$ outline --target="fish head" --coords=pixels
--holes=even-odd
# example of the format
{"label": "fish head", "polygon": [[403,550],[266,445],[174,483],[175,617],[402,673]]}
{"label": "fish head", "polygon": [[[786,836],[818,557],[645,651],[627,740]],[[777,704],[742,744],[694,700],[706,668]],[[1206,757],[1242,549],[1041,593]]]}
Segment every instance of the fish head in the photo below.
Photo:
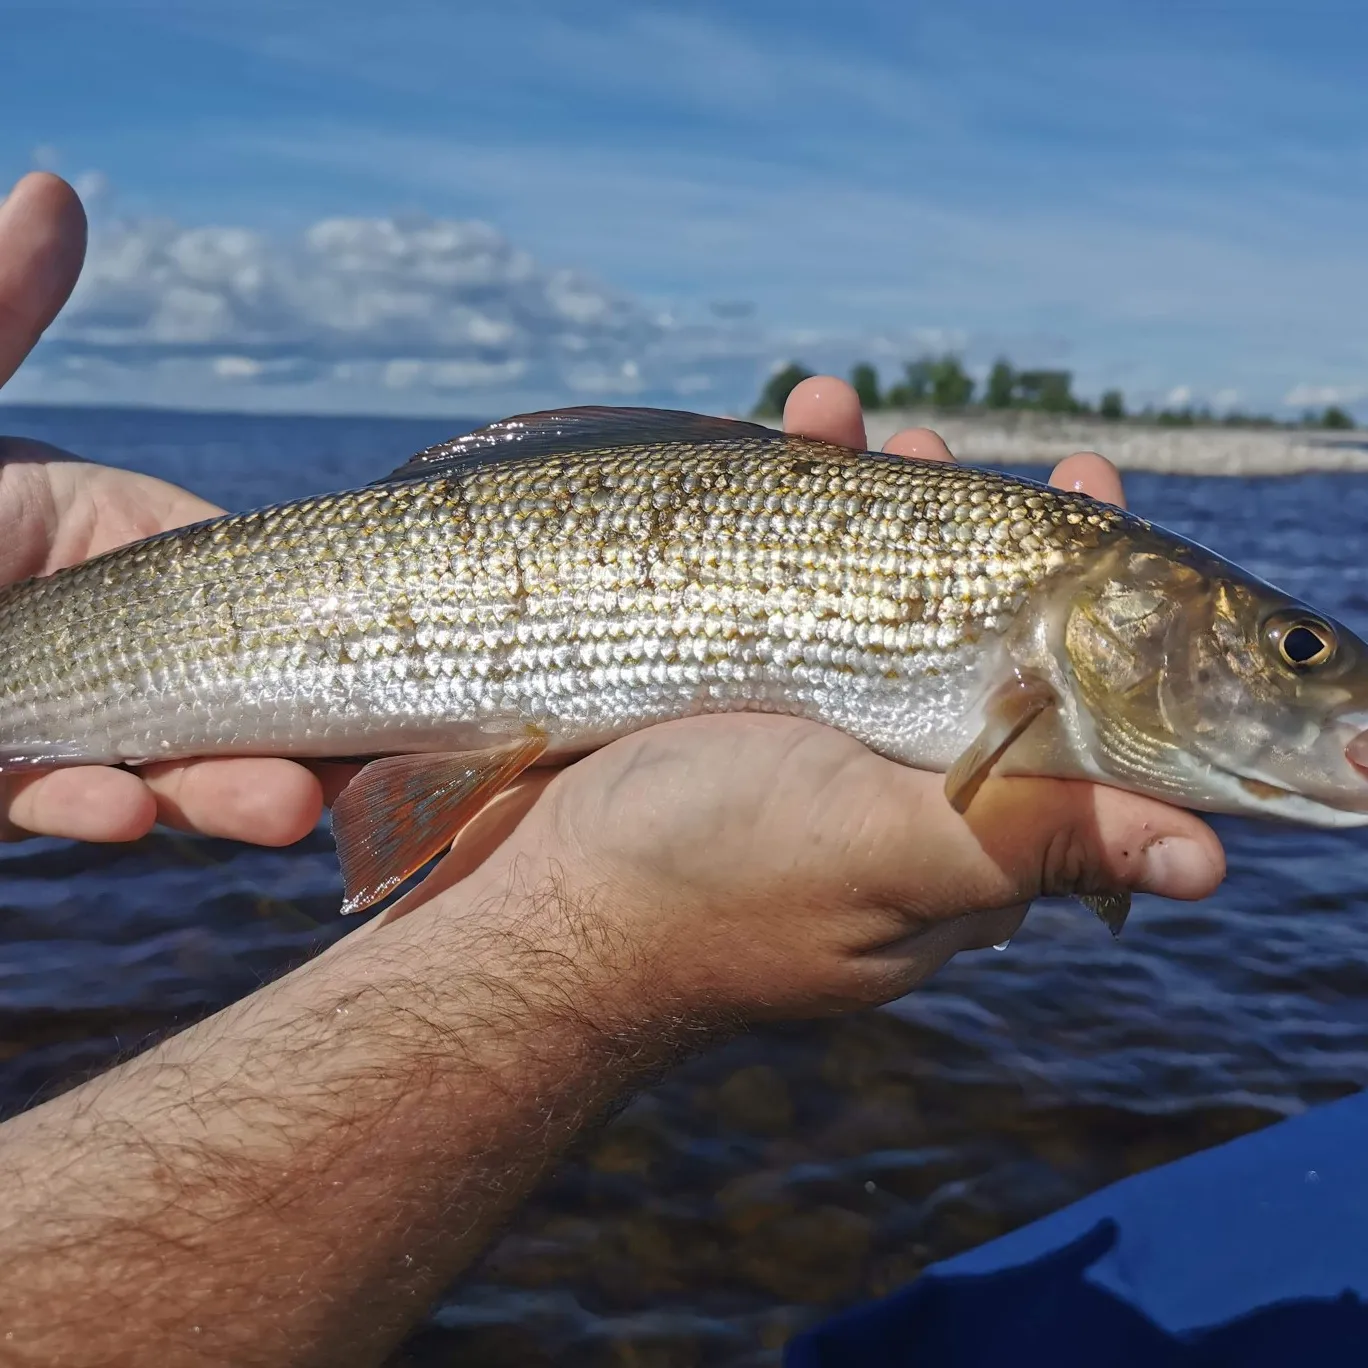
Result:
{"label": "fish head", "polygon": [[1065,627],[1065,648],[1076,694],[1093,728],[1099,766],[1149,791],[1204,810],[1270,816],[1317,826],[1368,825],[1368,645],[1342,624],[1207,552],[1154,535],[1139,535],[1115,551],[1103,573],[1086,577],[1072,600]]}

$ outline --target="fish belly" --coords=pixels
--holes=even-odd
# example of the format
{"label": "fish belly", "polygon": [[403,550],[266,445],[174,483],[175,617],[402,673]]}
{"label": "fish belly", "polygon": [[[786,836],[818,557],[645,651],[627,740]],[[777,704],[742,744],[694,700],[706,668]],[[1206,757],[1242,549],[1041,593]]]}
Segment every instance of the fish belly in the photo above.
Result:
{"label": "fish belly", "polygon": [[249,668],[217,678],[195,678],[193,666],[149,687],[114,687],[102,698],[83,697],[78,708],[57,696],[20,713],[0,711],[0,768],[86,763],[142,763],[195,756],[278,755],[317,758],[476,750],[531,731],[546,736],[548,762],[584,753],[653,724],[699,715],[752,712],[805,718],[841,729],[888,757],[925,768],[944,769],[972,738],[979,724],[976,706],[983,692],[981,663],[967,653],[939,658],[936,669],[885,677],[811,666],[797,678],[785,669],[737,671],[700,664],[665,666],[632,658],[582,669],[513,671],[491,684],[483,657],[466,656],[469,678],[418,679],[404,666],[264,674]]}

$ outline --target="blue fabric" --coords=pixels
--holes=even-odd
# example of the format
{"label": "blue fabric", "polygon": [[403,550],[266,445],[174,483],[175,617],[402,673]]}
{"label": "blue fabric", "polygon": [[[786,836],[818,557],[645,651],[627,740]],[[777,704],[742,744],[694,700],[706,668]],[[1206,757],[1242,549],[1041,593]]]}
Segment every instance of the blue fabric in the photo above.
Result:
{"label": "blue fabric", "polygon": [[1038,1364],[1059,1368],[1267,1368],[1306,1364],[1321,1368],[1368,1368],[1368,1094],[1361,1094],[1114,1185],[1060,1212],[927,1271],[909,1287],[878,1303],[839,1315],[792,1342],[784,1368],[946,1368]]}

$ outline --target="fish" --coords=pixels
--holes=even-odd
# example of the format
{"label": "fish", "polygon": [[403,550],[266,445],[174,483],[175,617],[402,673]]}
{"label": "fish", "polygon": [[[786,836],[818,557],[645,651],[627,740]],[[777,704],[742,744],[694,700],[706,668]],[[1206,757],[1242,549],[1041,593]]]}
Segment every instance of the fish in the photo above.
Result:
{"label": "fish", "polygon": [[[760,712],[804,718],[842,730],[884,757],[945,775],[946,797],[963,814],[989,774],[1089,779],[1208,812],[1256,814],[1324,828],[1368,824],[1368,652],[1348,628],[1204,548],[1113,505],[996,471],[857,450],[744,421],[659,409],[590,406],[519,415],[427,448],[372,484],[180,527],[0,591],[0,773],[236,755],[367,759],[332,808],[347,914],[375,906],[450,844],[466,821],[531,766],[564,763],[642,728],[691,715]],[[1130,909],[1126,894],[1086,899],[1116,934]]]}

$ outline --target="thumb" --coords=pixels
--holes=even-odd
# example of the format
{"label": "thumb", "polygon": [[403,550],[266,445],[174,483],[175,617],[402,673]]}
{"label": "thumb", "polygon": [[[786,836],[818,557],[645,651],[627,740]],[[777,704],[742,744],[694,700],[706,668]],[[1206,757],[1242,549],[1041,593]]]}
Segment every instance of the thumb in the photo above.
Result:
{"label": "thumb", "polygon": [[905,828],[901,833],[887,832],[882,849],[903,853],[883,866],[890,881],[883,891],[915,926],[988,909],[1017,907],[1041,896],[1138,891],[1189,901],[1209,895],[1225,877],[1224,853],[1213,831],[1193,814],[1146,797],[1081,781],[1005,777],[985,782],[965,815],[957,814],[939,792],[887,819]]}
{"label": "thumb", "polygon": [[33,173],[20,180],[8,197],[0,202],[0,386],[8,380],[69,297],[84,260],[87,227],[84,211],[74,191],[61,178],[45,173]]}
{"label": "thumb", "polygon": [[1206,897],[1224,878],[1225,862],[1220,842],[1210,828],[1194,814],[1136,794],[1079,781],[1007,780],[984,789],[982,806],[967,824],[982,848],[1025,897],[1135,890],[1188,901]]}

